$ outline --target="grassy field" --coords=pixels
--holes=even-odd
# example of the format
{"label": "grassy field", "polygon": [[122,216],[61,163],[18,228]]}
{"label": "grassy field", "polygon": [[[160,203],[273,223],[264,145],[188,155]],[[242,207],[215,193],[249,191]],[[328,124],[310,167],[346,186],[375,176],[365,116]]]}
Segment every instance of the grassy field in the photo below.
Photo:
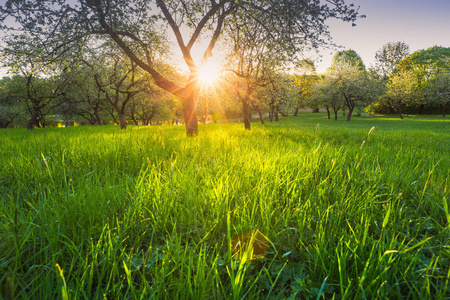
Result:
{"label": "grassy field", "polygon": [[450,297],[450,210],[449,206],[450,176],[450,118],[406,116],[403,122],[396,117],[354,118],[351,122],[327,120],[324,114],[305,113],[264,127],[254,122],[250,132],[244,131],[243,124],[218,124],[200,125],[198,137],[186,138],[183,126],[129,127],[125,132],[114,126],[58,128],[33,130],[9,129],[0,131],[0,280],[6,300],[13,292],[18,299],[223,299],[442,299]]}

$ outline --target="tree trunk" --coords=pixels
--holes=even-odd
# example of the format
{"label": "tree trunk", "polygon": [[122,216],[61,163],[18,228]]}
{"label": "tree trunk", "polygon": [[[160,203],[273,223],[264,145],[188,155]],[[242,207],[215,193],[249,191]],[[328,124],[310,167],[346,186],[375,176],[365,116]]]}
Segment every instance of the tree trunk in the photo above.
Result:
{"label": "tree trunk", "polygon": [[273,121],[273,107],[269,113],[269,118],[271,124]]}
{"label": "tree trunk", "polygon": [[335,120],[336,122],[338,118],[338,110],[334,110]]}
{"label": "tree trunk", "polygon": [[387,115],[390,115],[391,113],[391,107],[388,103],[387,110]]}
{"label": "tree trunk", "polygon": [[34,129],[34,127],[35,127],[38,120],[38,115],[37,113],[33,113],[30,119],[27,124],[27,129],[32,130],[30,129]]}
{"label": "tree trunk", "polygon": [[98,125],[102,125],[102,121],[101,116],[98,112],[99,111],[95,111],[94,113],[95,115],[95,119],[96,117],[97,123]]}
{"label": "tree trunk", "polygon": [[298,114],[299,109],[297,106],[294,112],[293,116],[297,116]]}
{"label": "tree trunk", "polygon": [[182,99],[183,108],[186,127],[186,132],[187,136],[193,136],[198,135],[198,120],[197,120],[195,104],[194,97],[194,89],[195,85],[191,86],[186,86],[186,91],[185,95]]}
{"label": "tree trunk", "polygon": [[126,129],[126,125],[125,114],[121,113],[119,113],[119,120],[121,129]]}
{"label": "tree trunk", "polygon": [[441,105],[442,115],[445,119],[445,105]]}
{"label": "tree trunk", "polygon": [[399,108],[396,109],[399,116],[403,121],[403,117]]}
{"label": "tree trunk", "polygon": [[264,119],[261,109],[258,107],[257,109],[262,126],[263,124],[264,126]]}
{"label": "tree trunk", "polygon": [[353,109],[351,108],[349,108],[349,111],[347,115],[347,121],[351,121],[352,113],[353,113]]}
{"label": "tree trunk", "polygon": [[242,100],[243,110],[243,114],[245,130],[250,130],[251,123],[249,111],[248,99],[248,95],[246,94],[244,98]]}
{"label": "tree trunk", "polygon": [[69,127],[69,118],[67,114],[64,115],[65,123],[65,127]]}
{"label": "tree trunk", "polygon": [[275,112],[275,121],[278,122],[279,120],[279,114],[277,109]]}
{"label": "tree trunk", "polygon": [[328,106],[326,106],[327,113],[328,117],[328,119],[331,119],[330,112],[330,110]]}

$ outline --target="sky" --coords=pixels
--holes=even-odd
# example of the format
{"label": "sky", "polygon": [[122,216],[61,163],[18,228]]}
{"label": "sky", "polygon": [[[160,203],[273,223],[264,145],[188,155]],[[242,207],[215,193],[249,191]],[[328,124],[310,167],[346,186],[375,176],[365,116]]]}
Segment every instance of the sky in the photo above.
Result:
{"label": "sky", "polygon": [[[450,48],[450,0],[347,0],[346,2],[360,6],[360,13],[366,15],[366,18],[357,20],[357,26],[353,27],[348,23],[336,20],[329,21],[331,35],[335,43],[342,46],[346,49],[353,49],[360,55],[367,68],[374,64],[375,54],[384,45],[390,42],[402,41],[409,45],[411,53],[418,50],[428,48],[436,45]],[[323,50],[319,53],[323,55],[321,61],[317,63],[317,71],[322,74],[331,64],[332,58],[336,50]]]}
{"label": "sky", "polygon": [[[353,3],[360,8],[360,13],[366,15],[366,18],[357,20],[357,27],[352,27],[350,23],[345,23],[338,20],[331,20],[327,23],[330,27],[331,36],[336,44],[343,46],[343,49],[353,49],[361,56],[366,66],[369,67],[374,64],[375,53],[385,44],[389,42],[403,41],[410,46],[411,53],[418,50],[427,48],[437,45],[450,48],[450,0],[346,0],[347,3]],[[322,57],[317,59],[317,71],[322,74],[331,64],[332,58],[338,49],[320,49]],[[0,70],[0,75],[5,74],[4,70]],[[0,4],[4,4],[5,0],[0,0]]]}

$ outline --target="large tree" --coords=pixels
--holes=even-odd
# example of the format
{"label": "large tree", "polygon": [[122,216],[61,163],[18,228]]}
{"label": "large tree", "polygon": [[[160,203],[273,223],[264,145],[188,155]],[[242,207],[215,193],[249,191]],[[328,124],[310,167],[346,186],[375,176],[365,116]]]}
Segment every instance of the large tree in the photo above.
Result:
{"label": "large tree", "polygon": [[[298,1],[285,0],[275,1],[202,0],[193,1],[147,0],[136,1],[118,0],[53,0],[45,1],[23,0],[7,0],[5,5],[0,10],[4,20],[6,16],[12,16],[20,29],[27,32],[35,45],[56,56],[73,49],[72,44],[83,45],[89,44],[88,37],[93,34],[110,38],[126,53],[135,64],[150,74],[157,85],[182,99],[187,135],[195,135],[198,131],[194,97],[194,91],[198,81],[198,70],[212,55],[213,49],[227,26],[231,24],[231,17],[238,18],[247,23],[260,23],[269,34],[270,38],[284,44],[285,48],[292,52],[302,49],[307,40],[314,46],[328,42],[329,34],[325,19],[336,18],[352,22],[358,17],[358,10],[352,5],[347,5],[344,0],[330,0],[323,4],[316,0]],[[159,35],[166,26],[171,29],[190,74],[188,80],[183,84],[173,82],[158,69],[155,64]],[[201,38],[205,46],[200,62],[193,60],[193,47],[198,44]]]}
{"label": "large tree", "polygon": [[433,82],[434,78],[441,72],[450,72],[450,48],[438,46],[434,46],[429,48],[416,51],[401,61],[398,66],[397,71],[400,72],[411,72],[416,76],[418,87],[415,94],[414,104],[418,107],[417,113],[421,113],[426,105],[433,105],[433,101],[429,102],[433,98],[425,97],[425,92],[428,85]]}

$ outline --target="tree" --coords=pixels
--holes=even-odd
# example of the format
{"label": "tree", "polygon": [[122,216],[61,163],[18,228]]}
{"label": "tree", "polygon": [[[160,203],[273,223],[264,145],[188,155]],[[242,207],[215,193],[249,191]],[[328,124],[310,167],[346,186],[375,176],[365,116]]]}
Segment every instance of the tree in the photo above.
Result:
{"label": "tree", "polygon": [[[12,39],[6,39],[6,46],[0,50],[5,64],[13,74],[18,74],[23,78],[19,88],[23,91],[20,95],[22,96],[22,102],[25,104],[30,116],[27,126],[28,129],[45,126],[45,118],[53,109],[62,104],[62,96],[66,93],[69,88],[68,81],[70,77],[70,70],[64,65],[57,64],[52,60],[43,60],[41,56],[41,49],[35,49],[27,35],[14,36]],[[19,83],[17,79],[16,83]]]}
{"label": "tree", "polygon": [[418,87],[417,77],[413,72],[409,71],[404,71],[395,73],[391,76],[390,80],[387,85],[385,93],[383,97],[385,101],[389,101],[390,105],[396,110],[400,118],[403,119],[401,111],[403,106],[411,103],[417,97]]}
{"label": "tree", "polygon": [[430,102],[439,106],[441,110],[443,118],[445,115],[446,110],[450,105],[450,72],[440,72],[431,80],[426,88],[425,94],[430,100]]}
{"label": "tree", "polygon": [[427,101],[432,99],[425,96],[425,91],[428,84],[441,72],[450,72],[450,48],[447,48],[439,46],[434,46],[427,49],[416,51],[401,61],[398,66],[398,72],[412,72],[417,78],[417,83],[418,87],[415,94],[415,105],[418,106],[418,113],[421,113],[426,105],[431,105],[433,104]]}
{"label": "tree", "polygon": [[[409,55],[409,47],[406,43],[398,41],[400,42],[391,42],[384,45],[381,49],[376,52],[375,57],[375,67],[374,69],[384,82],[385,85],[390,77],[394,72],[401,61]],[[391,106],[388,100],[386,98],[387,114],[390,115],[391,111]]]}
{"label": "tree", "polygon": [[242,111],[245,129],[250,131],[251,125],[251,120],[250,107],[258,111],[262,125],[264,121],[259,103],[252,95],[258,87],[266,86],[269,82],[269,73],[277,65],[281,65],[287,60],[283,58],[284,49],[280,49],[277,44],[271,44],[266,32],[261,24],[250,24],[242,23],[237,20],[230,27],[229,38],[233,46],[227,56],[226,70],[238,77],[231,82],[231,86],[235,91],[242,105]]}
{"label": "tree", "polygon": [[275,117],[275,121],[279,121],[279,114],[282,114],[284,116],[288,116],[288,113],[294,104],[295,95],[294,94],[295,91],[292,77],[286,74],[272,72],[268,78],[268,84],[258,90],[258,97],[262,99],[267,105],[270,109],[269,116],[271,122],[273,121],[273,117]]}
{"label": "tree", "polygon": [[106,98],[97,85],[91,68],[84,64],[78,66],[77,70],[72,72],[70,84],[71,88],[69,92],[72,95],[71,100],[75,102],[76,108],[75,114],[87,120],[92,125],[96,124],[101,126],[103,123],[103,114],[109,105]]}
{"label": "tree", "polygon": [[137,65],[127,57],[122,56],[120,52],[115,52],[112,47],[110,50],[98,56],[94,56],[90,61],[84,60],[84,62],[93,72],[94,79],[98,89],[104,96],[111,107],[118,116],[121,129],[126,129],[126,110],[132,98],[146,90],[144,83],[144,79],[138,71]]}
{"label": "tree", "polygon": [[136,125],[138,125],[140,120],[143,125],[149,125],[152,120],[156,117],[163,119],[168,119],[172,116],[174,109],[180,105],[176,98],[172,95],[157,88],[149,82],[147,82],[142,93],[138,94],[131,100],[127,110],[127,114]]}
{"label": "tree", "polygon": [[365,69],[361,59],[353,50],[344,51],[338,52],[334,57],[332,65],[325,75],[330,78],[342,97],[344,102],[344,107],[348,107],[347,121],[350,121],[355,108],[360,108],[367,105],[372,102],[376,94],[376,90]]}
{"label": "tree", "polygon": [[[90,35],[106,36],[116,43],[135,64],[150,74],[157,85],[182,99],[187,135],[194,135],[198,133],[194,96],[194,91],[198,82],[198,70],[212,55],[213,50],[225,28],[231,24],[230,17],[238,17],[246,23],[261,23],[273,39],[281,42],[293,53],[302,48],[307,40],[315,47],[326,42],[329,35],[325,20],[329,18],[337,18],[346,21],[354,22],[358,16],[358,9],[345,4],[344,0],[330,0],[326,5],[314,0],[302,1],[283,0],[279,1],[248,1],[224,0],[170,1],[158,0],[152,1],[100,0],[56,1],[7,0],[5,6],[0,8],[0,12],[3,16],[1,22],[9,15],[32,37],[33,43],[55,56],[73,49],[73,44],[87,45]],[[170,27],[175,37],[177,45],[190,72],[187,82],[183,85],[169,80],[155,65],[159,42],[168,36],[160,28]],[[193,60],[193,47],[202,38],[207,39],[206,48],[199,63]]]}
{"label": "tree", "polygon": [[330,108],[332,108],[334,113],[334,119],[337,120],[338,116],[338,112],[344,104],[344,99],[342,94],[339,88],[338,81],[328,76],[324,76],[321,80],[317,81],[313,87],[311,100],[318,105],[325,107],[328,115],[328,119],[330,119]]}
{"label": "tree", "polygon": [[382,46],[382,48],[376,52],[375,57],[375,69],[379,75],[386,79],[394,72],[400,62],[401,61],[408,56],[410,52],[409,47],[405,42],[390,42]]}

